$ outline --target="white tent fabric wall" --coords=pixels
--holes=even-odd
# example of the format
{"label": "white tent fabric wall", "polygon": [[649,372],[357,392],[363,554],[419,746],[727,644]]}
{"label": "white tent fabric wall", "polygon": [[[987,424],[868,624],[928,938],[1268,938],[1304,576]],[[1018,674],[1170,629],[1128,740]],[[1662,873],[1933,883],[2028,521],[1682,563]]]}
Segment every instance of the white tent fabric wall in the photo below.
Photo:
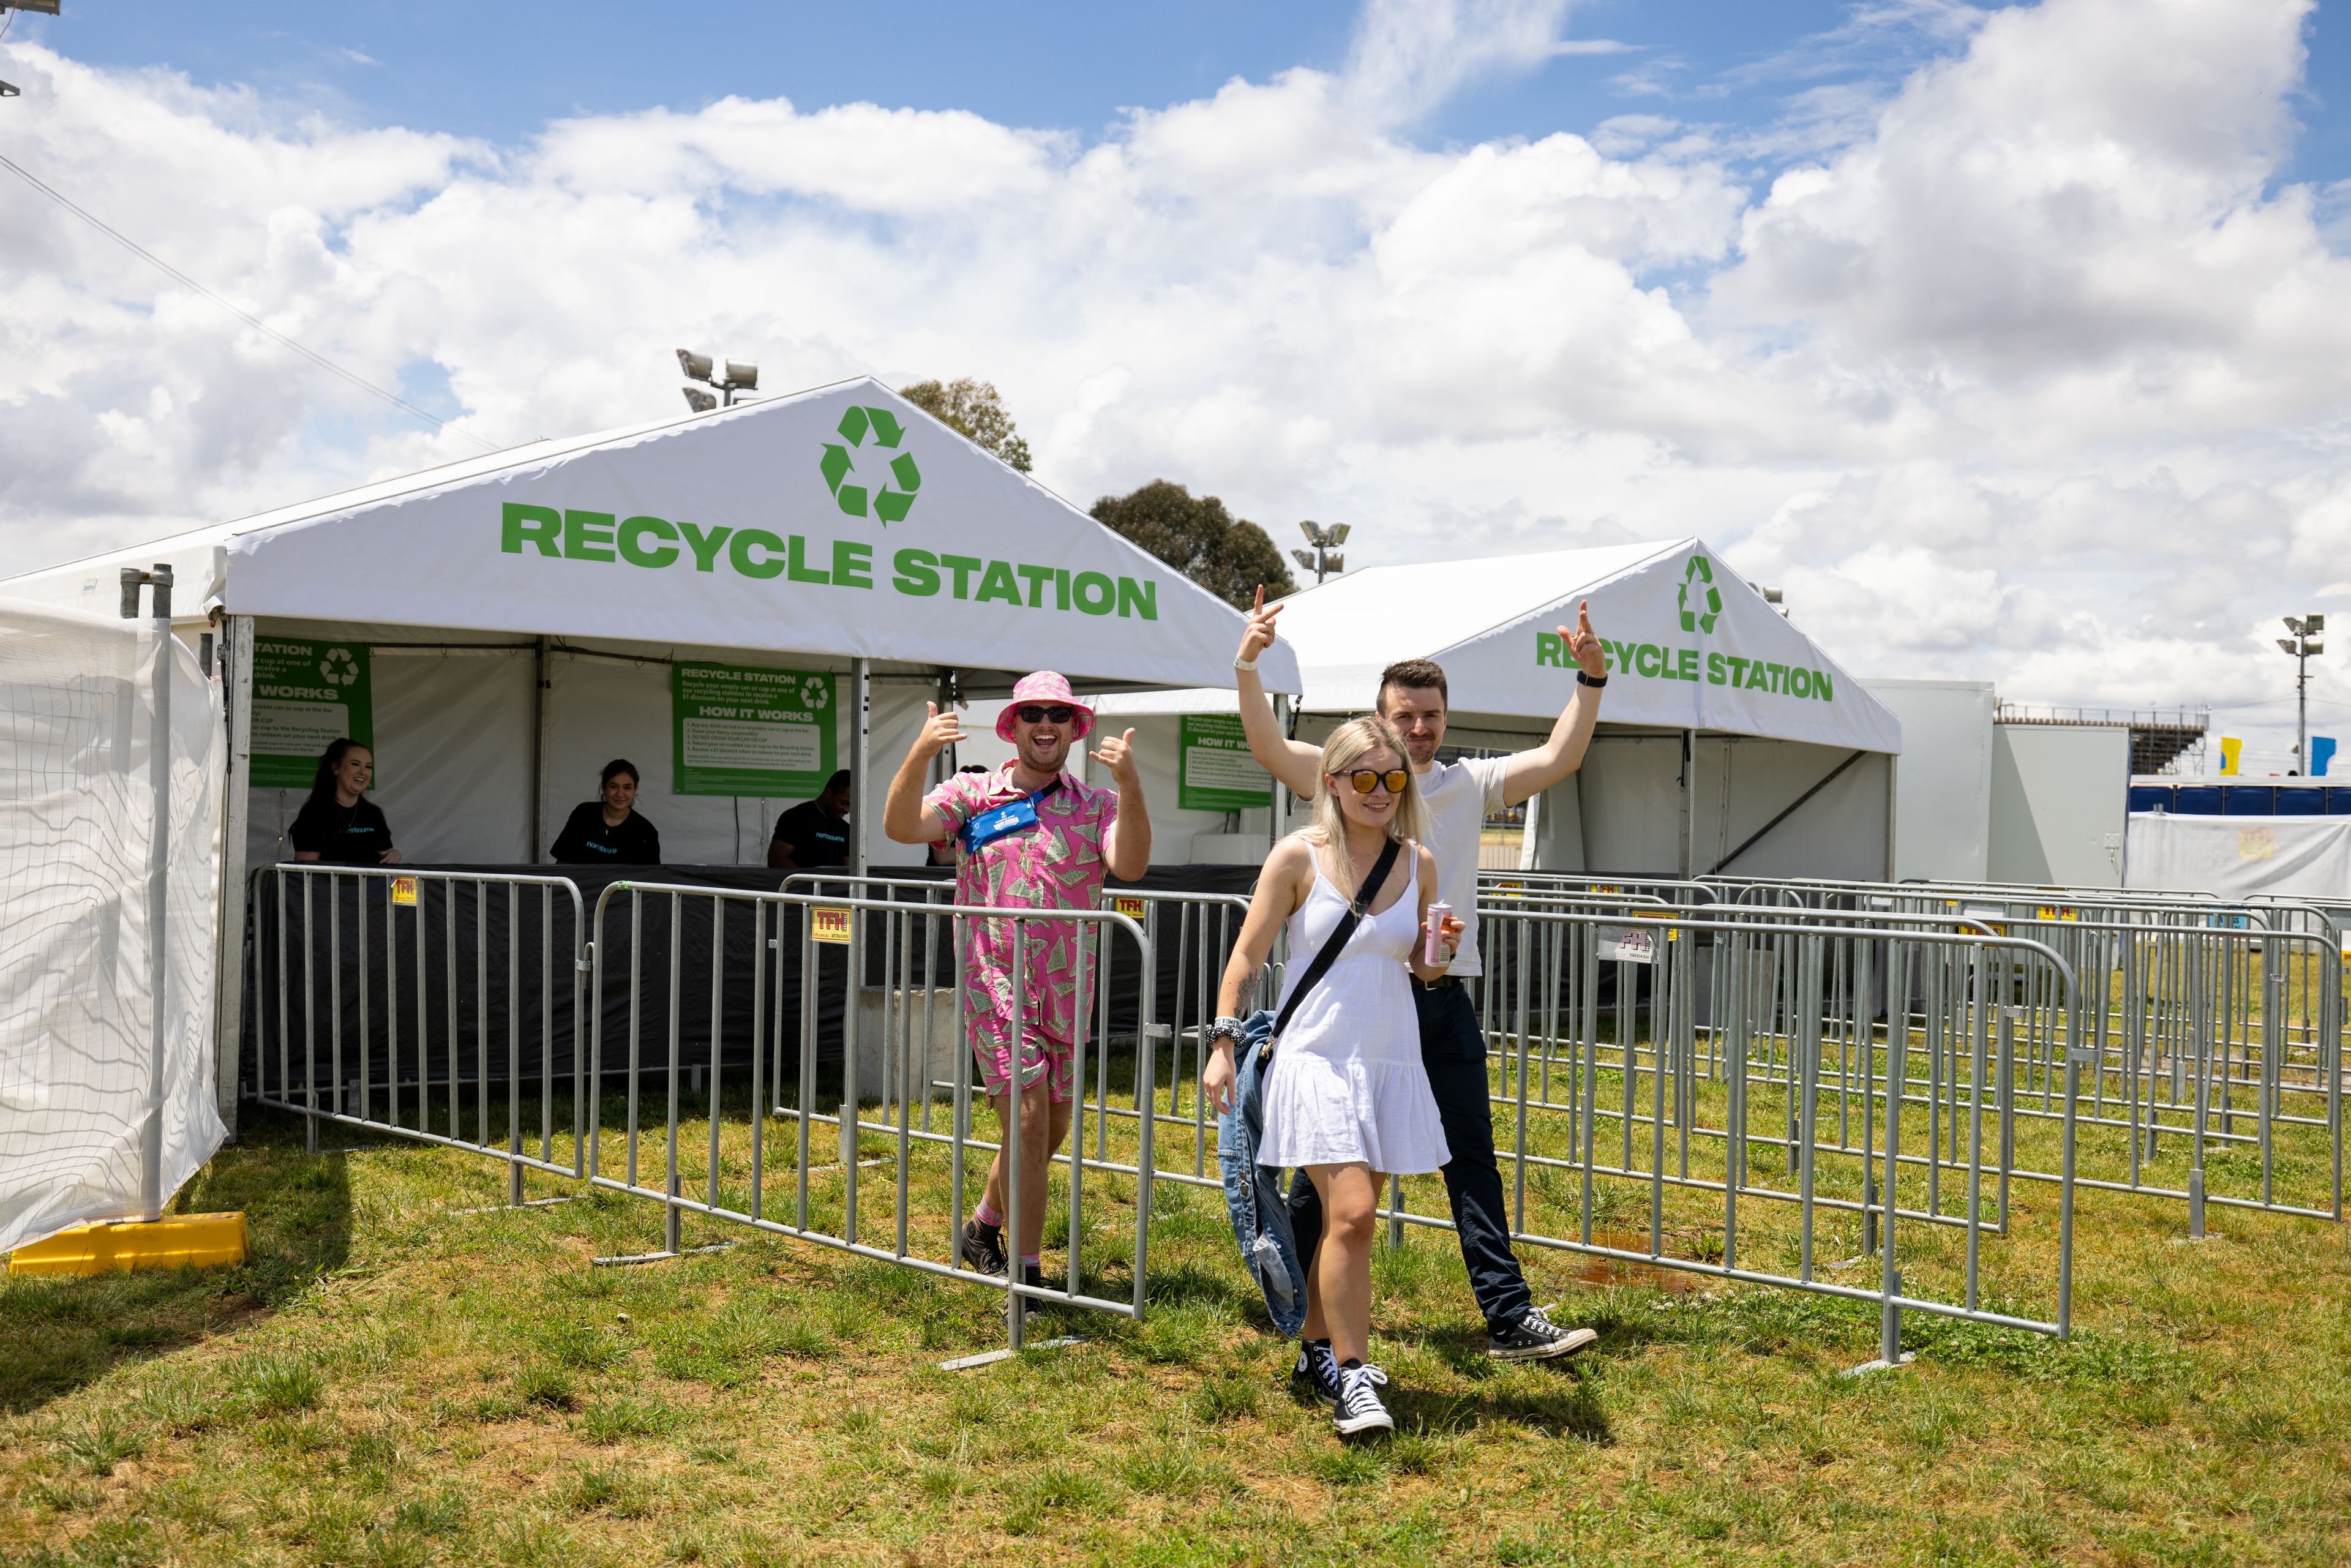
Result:
{"label": "white tent fabric wall", "polygon": [[[29,1243],[77,1223],[136,1216],[142,1207],[142,1144],[150,1115],[155,1013],[149,920],[154,634],[146,624],[0,600],[0,1252]],[[217,810],[225,749],[216,691],[183,644],[170,643],[171,768],[160,1192],[168,1197],[209,1159],[225,1134],[213,1099],[212,1030],[219,850]]]}
{"label": "white tent fabric wall", "polygon": [[2265,894],[2351,902],[2351,818],[2311,816],[2249,817],[2136,812],[2128,816],[2126,887],[2209,893],[2229,900]]}
{"label": "white tent fabric wall", "polygon": [[1374,704],[1380,670],[1393,659],[1427,656],[1444,666],[1457,723],[1493,715],[1549,724],[1573,695],[1576,670],[1555,631],[1574,624],[1579,601],[1589,600],[1594,631],[1607,645],[1610,684],[1603,715],[1605,723],[1757,736],[1884,753],[1902,750],[1901,726],[1886,707],[1698,538],[1595,549],[1364,569],[1283,601],[1280,633],[1296,651],[1307,708],[1317,713],[1366,712]]}

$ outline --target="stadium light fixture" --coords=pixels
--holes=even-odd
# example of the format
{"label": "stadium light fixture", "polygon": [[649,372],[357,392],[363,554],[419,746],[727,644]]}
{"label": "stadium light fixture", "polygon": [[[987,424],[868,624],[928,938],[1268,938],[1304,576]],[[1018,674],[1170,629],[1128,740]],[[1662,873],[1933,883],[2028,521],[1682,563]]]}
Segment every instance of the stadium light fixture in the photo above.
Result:
{"label": "stadium light fixture", "polygon": [[690,407],[698,413],[717,406],[732,406],[737,392],[757,389],[758,373],[756,362],[725,360],[679,348],[675,352],[683,373],[690,381],[716,389],[719,395],[716,399],[694,387],[684,389]]}
{"label": "stadium light fixture", "polygon": [[1311,549],[1292,549],[1292,557],[1306,570],[1313,572],[1318,585],[1330,574],[1344,571],[1343,558],[1336,552],[1350,532],[1351,525],[1336,524],[1325,528],[1311,520],[1303,520],[1300,526]]}

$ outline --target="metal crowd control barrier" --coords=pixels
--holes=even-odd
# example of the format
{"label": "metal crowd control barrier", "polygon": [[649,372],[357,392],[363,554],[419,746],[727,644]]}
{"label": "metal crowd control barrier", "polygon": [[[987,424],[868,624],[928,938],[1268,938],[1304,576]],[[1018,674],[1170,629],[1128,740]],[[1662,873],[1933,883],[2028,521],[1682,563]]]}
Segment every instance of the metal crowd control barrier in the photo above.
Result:
{"label": "metal crowd control barrier", "polygon": [[[2005,1234],[2014,1132],[2016,995],[2046,994],[2062,1012],[2074,1007],[2074,977],[2064,956],[2039,942],[1920,923],[1905,926],[1641,910],[1621,914],[1487,902],[1479,909],[1489,998],[1509,1041],[1499,1063],[1498,1103],[1509,1113],[1514,1234],[1532,1245],[1879,1303],[1885,1361],[1897,1359],[1899,1312],[1909,1309],[2062,1335],[2070,1331],[2074,1104],[2082,1063],[2068,1052],[2055,1115],[2059,1145],[2054,1303],[2045,1319],[1987,1304],[1981,1284],[1982,1238]],[[1625,1208],[1625,1188],[1646,1197],[1646,1233],[1600,1239]],[[1946,1113],[1950,1137],[1967,1145],[1957,1194],[1943,1192]],[[1823,1264],[1823,1216],[1856,1254],[1844,1264]],[[1925,993],[1924,1018],[1886,1017],[1877,998]],[[1829,1278],[1876,1255],[1876,1290]],[[1907,1280],[1896,1222],[1919,1221]],[[1541,1209],[1557,1215],[1557,1230],[1537,1228]],[[1912,1065],[1917,1054],[1929,1058],[1925,1083]],[[1447,1224],[1435,1216],[1404,1215],[1411,1223]]]}
{"label": "metal crowd control barrier", "polygon": [[[1150,973],[1152,944],[1140,923],[1113,910],[1049,910],[938,904],[927,883],[866,881],[862,894],[789,891],[773,894],[627,881],[612,883],[596,903],[591,989],[599,1003],[620,983],[629,1085],[618,1145],[610,1150],[601,1105],[585,1179],[663,1203],[668,1250],[678,1250],[681,1215],[694,1212],[942,1276],[994,1284],[958,1263],[959,1228],[970,1205],[969,1154],[1000,1147],[974,1134],[973,1056],[966,1047],[962,926],[981,920],[1010,927],[1013,1038],[1026,1026],[1027,965],[1060,958],[1078,975],[1074,1072],[1112,1073],[1110,1036],[1089,1033],[1093,977],[1108,968],[1117,936],[1130,937],[1142,972]],[[1053,1301],[1140,1319],[1144,1316],[1155,1121],[1137,1120],[1130,1162],[1087,1157],[1084,1096],[1071,1095],[1066,1190],[1066,1276],[1061,1284],[1029,1285],[1012,1269],[1003,1280],[1008,1347],[1026,1343],[1026,1300]],[[1088,1173],[1127,1173],[1135,1182],[1129,1296],[1115,1300],[1086,1290]],[[823,1071],[817,952],[828,944],[849,947],[853,967],[837,1076]],[[698,1058],[710,1072],[702,1148],[686,1146],[679,1069]],[[875,1083],[862,1080],[867,980],[879,974],[878,1039],[903,1042]],[[726,952],[736,936],[747,937],[757,966],[747,1009],[727,1015]],[[1004,1162],[1006,1231],[1017,1238],[1027,1205],[1050,1198],[1023,1190],[1017,1160]],[[737,1081],[747,1088],[748,1124],[740,1147],[726,1148],[720,1103]],[[707,977],[687,973],[683,932],[705,915],[712,931]],[[643,1071],[666,1064],[667,1103],[649,1116],[637,1090]],[[1139,1104],[1151,1103],[1155,1051],[1133,1056],[1133,1089]],[[944,1131],[913,1110],[942,1083],[951,1095]],[[799,1018],[784,1013],[782,972],[797,959]],[[1007,1145],[1021,1146],[1024,1095],[1010,1094]],[[1137,998],[1137,1035],[1155,1035],[1148,988]],[[767,1133],[771,1104],[785,1120],[781,1160]],[[940,974],[948,977],[952,1012],[935,997]],[[917,1042],[904,1027],[920,1011],[926,1035]],[[601,1060],[607,1009],[593,1009]],[[880,1164],[880,1202],[862,1169]],[[1098,1274],[1115,1260],[1096,1255]],[[853,880],[817,875],[820,885]]]}
{"label": "metal crowd control barrier", "polygon": [[[1217,987],[1249,902],[1244,895],[1116,886],[1102,894],[1102,908],[1139,923],[1150,937],[1131,976],[1114,965],[1113,984],[1095,988],[1092,1036],[1111,1050],[1097,1051],[1084,1091],[1084,1113],[1092,1118],[1095,1145],[1092,1161],[1106,1170],[1133,1175],[1134,1167],[1113,1158],[1113,1128],[1133,1127],[1147,1115],[1159,1129],[1156,1149],[1177,1163],[1154,1172],[1155,1179],[1222,1190],[1214,1162],[1214,1122],[1197,1088],[1210,1046],[1205,1032],[1217,1015]],[[946,909],[954,891],[952,883],[928,879],[817,872],[792,874],[785,890],[816,894],[861,892],[863,896]],[[1164,1097],[1139,1093],[1134,1083],[1114,1085],[1110,1053],[1147,1038],[1154,1047],[1150,1083],[1165,1085]],[[873,1053],[887,1075],[911,1059],[912,1012],[909,1009]],[[1282,974],[1284,938],[1278,936],[1273,955],[1260,976],[1256,1006],[1271,1006]],[[1132,998],[1151,997],[1155,1019],[1146,1031],[1137,1026]],[[948,1089],[952,1083],[933,1071],[928,1083],[933,1092]]]}
{"label": "metal crowd control barrier", "polygon": [[320,1121],[476,1152],[508,1163],[510,1199],[519,1203],[525,1168],[579,1177],[583,1063],[572,1048],[583,989],[578,957],[583,915],[578,886],[562,877],[342,867],[306,862],[271,866],[255,873],[256,935],[246,972],[255,1001],[255,1096],[261,1103],[305,1115],[307,1146],[316,1153]]}
{"label": "metal crowd control barrier", "polygon": [[[2000,884],[1860,884],[1784,881],[1743,883],[1736,908],[1761,911],[1760,899],[1798,901],[1808,919],[1834,899],[1876,906],[1960,912],[2006,931],[2031,935],[2066,955],[2078,976],[2100,979],[2080,1019],[2081,1039],[2064,1037],[2064,1022],[2045,1007],[2028,1004],[2023,1018],[2027,1096],[2023,1116],[2046,1115],[2053,1062],[2068,1045],[2095,1055],[2082,1118],[2095,1174],[2082,1174],[2082,1186],[2183,1200],[2191,1237],[2204,1234],[2207,1204],[2340,1220],[2343,1217],[2342,1046],[2346,1018],[2341,929],[2323,906],[2276,900],[2231,904],[2207,895],[2166,896],[2116,889],[2053,890]],[[2184,1155],[2164,1180],[2154,1170],[2164,1155]]]}

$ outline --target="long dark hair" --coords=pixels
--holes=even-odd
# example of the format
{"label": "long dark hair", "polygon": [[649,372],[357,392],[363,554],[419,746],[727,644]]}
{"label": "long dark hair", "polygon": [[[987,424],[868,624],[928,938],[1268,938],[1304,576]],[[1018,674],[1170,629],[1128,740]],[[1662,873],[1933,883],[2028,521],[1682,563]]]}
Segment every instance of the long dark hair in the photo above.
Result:
{"label": "long dark hair", "polygon": [[337,788],[333,771],[352,749],[372,749],[350,737],[339,737],[330,743],[319,760],[309,796],[310,800],[315,802],[331,800]]}

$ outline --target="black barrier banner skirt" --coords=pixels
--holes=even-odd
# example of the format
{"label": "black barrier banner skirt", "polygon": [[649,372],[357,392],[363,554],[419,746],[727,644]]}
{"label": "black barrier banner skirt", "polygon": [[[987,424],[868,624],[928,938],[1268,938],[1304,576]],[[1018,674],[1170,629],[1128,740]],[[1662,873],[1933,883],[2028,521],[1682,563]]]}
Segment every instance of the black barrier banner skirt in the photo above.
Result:
{"label": "black barrier banner skirt", "polygon": [[[241,1092],[304,1091],[304,1040],[316,1040],[323,1073],[340,1021],[343,1079],[437,1083],[512,1076],[569,1078],[585,1041],[575,1027],[571,960],[577,939],[571,898],[560,889],[500,878],[561,875],[576,884],[589,919],[607,885],[632,879],[772,893],[783,875],[763,867],[627,868],[449,865],[399,868],[428,873],[398,893],[389,878],[254,870],[247,905]],[[748,1066],[756,963],[767,959],[769,1026],[780,1018],[786,1058],[798,1058],[804,911],[795,906],[771,910],[768,953],[755,953],[752,909],[687,898],[678,904],[677,1002],[684,1063],[708,1065],[716,953],[720,1066]],[[627,1071],[631,996],[636,999],[642,1067],[666,1067],[671,982],[671,898],[650,894],[612,899],[601,936],[611,955],[629,952],[631,920],[640,921],[640,968],[632,983],[608,984],[601,998],[603,1072]],[[818,1060],[841,1061],[847,1009],[848,947],[818,944]],[[1246,894],[1257,875],[1254,866],[1156,867],[1126,889]],[[1157,972],[1157,1016],[1167,1019],[1204,980],[1212,988],[1226,955],[1197,948],[1180,965],[1172,947]],[[918,952],[894,958],[876,942],[865,945],[869,984],[951,984],[952,954]],[[1110,982],[1112,1035],[1134,1033],[1141,989],[1133,946],[1115,944]],[[953,875],[946,868],[891,868],[878,874],[943,884]],[[1166,922],[1174,906],[1154,905],[1150,922]]]}

